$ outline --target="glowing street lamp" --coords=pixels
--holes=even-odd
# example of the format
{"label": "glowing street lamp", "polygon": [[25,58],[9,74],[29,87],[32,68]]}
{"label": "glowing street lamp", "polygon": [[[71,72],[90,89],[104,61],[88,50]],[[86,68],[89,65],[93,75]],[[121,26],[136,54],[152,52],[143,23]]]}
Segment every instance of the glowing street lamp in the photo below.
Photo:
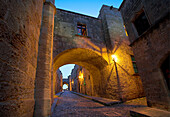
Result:
{"label": "glowing street lamp", "polygon": [[116,73],[117,77],[118,89],[120,93],[119,94],[120,100],[123,101],[121,90],[120,83],[120,81],[118,73],[117,64],[116,64],[118,60],[116,56],[115,55],[111,55],[112,59],[114,62]]}
{"label": "glowing street lamp", "polygon": [[79,76],[79,80],[80,78],[82,81],[83,77],[83,73],[80,72]]}
{"label": "glowing street lamp", "polygon": [[116,55],[111,55],[113,61],[117,62],[118,59],[117,59]]}
{"label": "glowing street lamp", "polygon": [[73,79],[71,83],[74,84],[74,83]]}

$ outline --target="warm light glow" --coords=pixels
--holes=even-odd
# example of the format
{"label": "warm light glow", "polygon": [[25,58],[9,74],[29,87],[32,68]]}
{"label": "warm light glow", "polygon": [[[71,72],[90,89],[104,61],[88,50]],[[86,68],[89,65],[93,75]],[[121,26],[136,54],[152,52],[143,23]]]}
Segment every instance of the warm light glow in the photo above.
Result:
{"label": "warm light glow", "polygon": [[68,89],[68,85],[66,84],[64,84],[63,87],[63,89]]}
{"label": "warm light glow", "polygon": [[115,55],[113,55],[111,56],[113,61],[117,62],[118,59],[117,58]]}
{"label": "warm light glow", "polygon": [[74,84],[74,83],[73,79],[71,83]]}
{"label": "warm light glow", "polygon": [[79,77],[79,79],[83,79],[83,74],[80,70]]}
{"label": "warm light glow", "polygon": [[128,34],[125,26],[124,24],[124,28],[126,36],[128,36]]}

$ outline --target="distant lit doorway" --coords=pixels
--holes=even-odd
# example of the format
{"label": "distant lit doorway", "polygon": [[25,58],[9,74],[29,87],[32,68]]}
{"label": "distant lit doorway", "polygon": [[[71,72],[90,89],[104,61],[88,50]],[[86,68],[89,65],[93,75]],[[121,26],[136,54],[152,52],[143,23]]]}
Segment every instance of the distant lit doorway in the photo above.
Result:
{"label": "distant lit doorway", "polygon": [[68,90],[68,84],[64,84],[63,86],[63,90]]}

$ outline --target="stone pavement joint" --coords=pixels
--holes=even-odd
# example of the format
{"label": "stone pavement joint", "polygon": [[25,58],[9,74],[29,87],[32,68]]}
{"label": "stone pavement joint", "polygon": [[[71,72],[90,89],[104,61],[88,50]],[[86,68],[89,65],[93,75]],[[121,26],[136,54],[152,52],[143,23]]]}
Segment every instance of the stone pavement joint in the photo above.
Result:
{"label": "stone pavement joint", "polygon": [[86,95],[79,93],[71,91],[71,93],[72,93],[85,98],[88,99],[92,100],[93,101],[97,102],[106,106],[111,106],[112,105],[124,103],[122,101],[109,99],[100,97],[95,97]]}

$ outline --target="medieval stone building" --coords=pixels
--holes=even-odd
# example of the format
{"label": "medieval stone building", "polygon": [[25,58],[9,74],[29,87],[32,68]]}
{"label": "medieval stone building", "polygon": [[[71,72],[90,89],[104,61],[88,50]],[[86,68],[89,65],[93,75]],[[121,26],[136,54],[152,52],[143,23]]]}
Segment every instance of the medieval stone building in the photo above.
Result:
{"label": "medieval stone building", "polygon": [[92,88],[91,83],[92,85],[89,71],[82,67],[77,65],[75,65],[75,66],[71,73],[70,78],[70,90],[73,91],[81,93],[92,96]]}
{"label": "medieval stone building", "polygon": [[[54,47],[53,51],[54,63],[54,69],[58,68],[65,64],[77,64],[83,67],[89,71],[91,77],[92,93],[93,96],[101,96],[109,98],[116,99],[127,100],[139,97],[144,96],[144,95],[138,72],[135,65],[132,60],[133,58],[133,53],[131,49],[128,45],[129,43],[123,27],[122,20],[121,16],[118,10],[109,6],[103,5],[100,11],[99,17],[97,18],[92,17],[80,14],[73,12],[60,9],[57,9],[57,12],[55,16],[54,31]],[[117,65],[117,68],[115,68],[114,62],[111,56],[114,54],[117,57],[118,61],[116,61]],[[80,91],[81,88],[75,89]],[[106,63],[108,65],[103,65]]]}
{"label": "medieval stone building", "polygon": [[148,106],[162,109],[166,110],[170,110],[170,44],[169,37],[170,39],[169,32],[170,28],[169,17],[169,0],[124,0],[122,4],[119,9],[120,10],[123,17],[124,23],[126,27],[129,36],[130,44],[134,52],[135,57],[137,65],[139,70],[147,99]]}
{"label": "medieval stone building", "polygon": [[[56,82],[55,78],[57,78],[57,69],[61,66],[67,64],[76,64],[88,70],[90,77],[91,95],[115,99],[123,101],[144,96],[144,93],[136,65],[131,48],[123,27],[123,23],[120,12],[115,8],[109,6],[103,5],[100,11],[99,17],[97,18],[60,9],[56,9],[54,5],[54,0],[24,0],[20,1],[16,0],[0,0],[0,81],[1,79],[0,86],[0,116],[5,117],[46,117],[51,115],[51,104],[53,100],[53,94],[55,94]],[[165,100],[167,100],[167,93],[165,93]],[[165,51],[159,51],[161,55]],[[146,59],[150,57],[150,55],[146,55]],[[163,91],[167,88],[162,88],[161,91]],[[152,67],[151,63],[147,62]]]}

